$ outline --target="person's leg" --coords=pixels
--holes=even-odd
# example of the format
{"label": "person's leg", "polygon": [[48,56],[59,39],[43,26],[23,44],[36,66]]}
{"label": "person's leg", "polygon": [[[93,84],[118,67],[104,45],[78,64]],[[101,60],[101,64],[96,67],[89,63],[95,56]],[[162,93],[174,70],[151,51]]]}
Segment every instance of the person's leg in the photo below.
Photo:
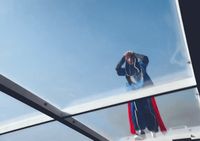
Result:
{"label": "person's leg", "polygon": [[135,124],[132,117],[131,104],[131,102],[129,102],[128,105],[128,117],[130,129],[130,131],[134,136],[136,134],[135,125],[133,124]]}
{"label": "person's leg", "polygon": [[141,130],[139,130],[137,119],[136,110],[135,103],[133,102],[129,102],[128,105],[128,114],[129,118],[130,130],[132,134],[133,134],[135,139],[138,140],[143,140],[145,137],[145,132],[142,133]]}
{"label": "person's leg", "polygon": [[137,110],[135,106],[135,102],[131,102],[130,105],[131,103],[131,115],[134,126],[136,131],[140,130],[139,129],[138,123],[137,120]]}
{"label": "person's leg", "polygon": [[137,109],[137,115],[136,120],[138,124],[139,130],[143,131],[146,127],[146,123],[144,111],[146,110],[144,110],[145,106],[142,104],[144,104],[143,99],[140,99],[135,101],[135,106]]}
{"label": "person's leg", "polygon": [[158,125],[155,113],[152,106],[151,99],[152,98],[147,98],[146,100],[147,104],[148,108],[147,106],[147,111],[145,117],[146,117],[147,125],[148,130],[154,132],[158,132]]}

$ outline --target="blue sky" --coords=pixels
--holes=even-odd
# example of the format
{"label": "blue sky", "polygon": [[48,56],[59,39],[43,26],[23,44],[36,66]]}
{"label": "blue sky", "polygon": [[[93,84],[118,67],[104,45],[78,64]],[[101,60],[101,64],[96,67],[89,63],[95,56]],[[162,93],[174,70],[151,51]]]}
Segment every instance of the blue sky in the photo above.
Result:
{"label": "blue sky", "polygon": [[[186,65],[181,66],[171,62],[170,59],[173,55],[179,44],[184,51],[183,40],[179,34],[180,30],[175,10],[171,1],[161,1],[157,0],[153,2],[148,0],[140,1],[136,1],[128,0],[124,1],[88,0],[83,1],[81,0],[56,1],[52,0],[47,1],[43,0],[28,1],[22,0],[20,2],[9,0],[11,1],[1,1],[0,22],[0,45],[1,49],[0,62],[1,66],[0,73],[6,76],[30,90],[56,104],[63,107],[71,101],[80,99],[125,86],[125,79],[116,75],[115,67],[124,52],[130,50],[147,55],[150,60],[148,71],[153,80],[159,77],[184,70]],[[175,56],[186,63],[188,59],[180,55]]]}
{"label": "blue sky", "polygon": [[[180,27],[177,15],[173,1],[167,0],[156,0],[152,1],[148,0],[87,0],[22,0],[18,1],[12,0],[0,0],[0,47],[1,51],[0,56],[0,73],[6,76],[36,94],[50,101],[60,107],[64,107],[74,101],[76,102],[87,97],[104,94],[102,97],[106,96],[106,92],[112,90],[125,87],[125,78],[116,76],[115,67],[125,51],[130,50],[147,55],[150,60],[148,68],[148,72],[153,81],[160,77],[164,77],[173,73],[186,71],[186,73],[180,73],[182,78],[192,74],[186,70],[188,58],[185,56],[186,48],[183,42],[183,38],[180,32]],[[16,115],[34,111],[25,107],[26,106],[4,96],[0,96],[1,108],[9,109],[7,115],[14,116],[13,107],[15,107]],[[7,119],[3,115],[0,119]]]}

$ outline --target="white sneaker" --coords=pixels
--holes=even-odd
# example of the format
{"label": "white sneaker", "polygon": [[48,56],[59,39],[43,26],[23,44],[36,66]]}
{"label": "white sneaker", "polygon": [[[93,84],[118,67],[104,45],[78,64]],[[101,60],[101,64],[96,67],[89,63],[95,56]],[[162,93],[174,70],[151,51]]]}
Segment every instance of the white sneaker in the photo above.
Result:
{"label": "white sneaker", "polygon": [[154,132],[150,132],[151,135],[154,139],[156,137],[156,133]]}
{"label": "white sneaker", "polygon": [[140,135],[134,135],[135,140],[144,140],[146,138],[144,136]]}

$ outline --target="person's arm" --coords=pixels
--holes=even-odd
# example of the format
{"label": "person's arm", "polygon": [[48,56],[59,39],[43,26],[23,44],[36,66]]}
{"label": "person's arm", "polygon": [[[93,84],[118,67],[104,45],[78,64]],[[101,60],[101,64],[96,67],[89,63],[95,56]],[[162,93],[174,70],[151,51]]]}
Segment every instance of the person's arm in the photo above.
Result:
{"label": "person's arm", "polygon": [[139,59],[139,63],[141,68],[142,73],[145,73],[146,71],[147,66],[149,62],[149,60],[147,56],[139,54],[135,54],[135,56]]}
{"label": "person's arm", "polygon": [[125,76],[126,75],[125,68],[122,68],[122,66],[125,62],[125,56],[123,56],[117,65],[115,69],[116,69],[118,75],[121,76]]}
{"label": "person's arm", "polygon": [[142,66],[146,68],[149,62],[149,60],[147,56],[140,54],[136,54],[135,52],[135,55],[138,59],[139,57],[140,62],[139,60],[139,63],[144,65],[145,66]]}
{"label": "person's arm", "polygon": [[143,55],[137,54],[137,58],[138,56],[140,60],[139,62],[142,75],[143,79],[145,79],[145,83],[147,83],[145,85],[149,84],[147,85],[153,85],[153,83],[151,79],[147,73],[147,66],[149,62],[149,60],[147,56]]}

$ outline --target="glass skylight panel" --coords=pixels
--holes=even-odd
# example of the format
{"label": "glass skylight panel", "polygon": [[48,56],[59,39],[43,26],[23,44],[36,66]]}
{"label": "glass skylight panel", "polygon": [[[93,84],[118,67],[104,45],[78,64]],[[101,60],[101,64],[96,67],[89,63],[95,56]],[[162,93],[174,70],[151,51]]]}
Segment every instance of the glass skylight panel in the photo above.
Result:
{"label": "glass skylight panel", "polygon": [[[147,72],[155,86],[166,84],[171,84],[182,81],[180,85],[174,85],[173,89],[191,86],[196,84],[193,73],[191,62],[177,5],[175,1],[156,1],[150,2],[146,0],[142,1],[94,1],[70,0],[72,1],[51,1],[47,2],[37,1],[24,1],[20,2],[12,1],[1,1],[0,22],[1,20],[0,33],[1,41],[0,43],[2,55],[0,57],[1,68],[0,73],[8,78],[58,107],[63,109],[86,102],[90,102],[98,99],[121,95],[127,92],[127,82],[124,76],[118,76],[115,69],[118,63],[126,51],[130,51],[147,56],[149,61],[147,68]],[[125,102],[134,98],[127,96],[124,100],[119,102]]]}
{"label": "glass skylight panel", "polygon": [[[190,137],[192,134],[196,137],[200,137],[199,130],[200,132],[200,103],[199,94],[196,88],[191,89],[165,95],[157,96],[155,97],[158,108],[165,127],[166,127],[167,131],[162,134],[160,130],[156,135],[155,140],[170,140],[174,139],[179,136],[179,138]],[[105,135],[111,139],[109,140],[118,141],[126,141],[133,140],[134,136],[130,131],[130,126],[128,114],[128,104],[124,104],[122,105],[116,106],[97,111],[92,112],[76,116],[75,118],[91,127],[97,131]],[[147,139],[151,139],[152,137],[150,133],[146,128],[145,130]]]}
{"label": "glass skylight panel", "polygon": [[19,120],[29,118],[33,116],[35,116],[41,114],[41,113],[34,109],[19,101],[13,98],[12,98],[4,93],[0,92],[0,107],[2,114],[0,116],[0,125],[5,124],[3,125],[13,122],[17,122]]}
{"label": "glass skylight panel", "polygon": [[[5,133],[16,129],[52,121],[53,119],[8,96],[5,91],[4,82],[6,82],[5,86],[12,88],[12,84],[8,85],[8,81],[4,81],[4,77],[9,79],[24,88],[30,91],[32,95],[31,100],[36,100],[34,94],[38,96],[39,105],[35,106],[41,106],[48,109],[51,104],[50,111],[54,114],[53,106],[59,113],[66,112],[65,115],[78,115],[80,116],[73,116],[90,127],[111,140],[131,140],[132,136],[129,132],[129,126],[127,122],[127,101],[138,99],[155,95],[158,107],[163,120],[169,133],[178,129],[183,130],[191,131],[195,128],[199,128],[200,121],[199,106],[199,95],[196,89],[196,83],[181,18],[178,1],[151,1],[146,0],[142,1],[131,0],[121,1],[112,0],[108,1],[73,0],[65,1],[21,1],[20,3],[13,0],[9,1],[2,0],[0,3],[0,44],[1,48],[0,63],[1,67],[0,72],[0,87],[5,93],[0,92],[0,107],[3,113],[0,117],[0,132]],[[68,140],[88,140],[90,139],[67,127],[61,126],[55,122],[0,136],[0,140],[10,141],[15,139],[22,140],[55,140],[59,139]],[[36,138],[29,138],[30,133],[35,134]],[[91,111],[107,107],[107,109],[91,112]],[[117,104],[118,106],[108,108]],[[90,113],[79,115],[86,112]],[[23,95],[27,96],[25,91]],[[195,117],[192,113],[196,113]],[[54,128],[58,130],[50,130]],[[163,94],[173,93],[168,95]]]}
{"label": "glass skylight panel", "polygon": [[51,141],[67,141],[65,140],[74,141],[91,141],[90,139],[71,129],[57,122],[52,122],[54,123],[47,123],[47,124],[29,128],[22,130],[18,131],[3,135],[0,136],[0,140],[3,141],[14,141],[12,140],[19,141],[42,141],[46,140]]}

